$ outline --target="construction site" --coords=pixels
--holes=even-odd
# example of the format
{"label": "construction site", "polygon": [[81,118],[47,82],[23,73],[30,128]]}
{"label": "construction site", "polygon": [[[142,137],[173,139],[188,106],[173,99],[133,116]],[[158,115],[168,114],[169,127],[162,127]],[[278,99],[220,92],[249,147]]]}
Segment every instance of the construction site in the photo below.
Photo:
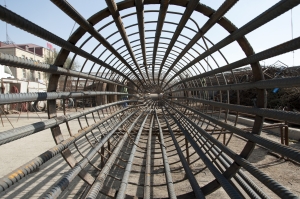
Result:
{"label": "construction site", "polygon": [[[171,199],[210,198],[300,198],[300,66],[296,64],[299,59],[300,37],[293,37],[256,53],[246,36],[294,9],[299,9],[300,0],[280,0],[241,26],[236,26],[225,15],[236,7],[238,0],[224,0],[216,10],[198,0],[126,0],[122,1],[106,0],[101,2],[105,8],[91,14],[86,18],[72,5],[72,1],[60,0],[50,0],[55,8],[71,19],[77,26],[66,39],[0,4],[0,19],[8,24],[60,47],[58,52],[33,44],[14,44],[0,42],[0,85],[0,198],[12,199],[19,198],[85,198],[89,199],[102,198],[133,199],[142,198]],[[280,60],[286,53],[293,53],[293,65],[289,65]],[[43,61],[50,55],[55,54],[52,63]],[[84,61],[74,68],[73,64],[79,57]],[[278,60],[268,64],[261,64],[271,58]],[[220,40],[214,40],[216,34]]]}

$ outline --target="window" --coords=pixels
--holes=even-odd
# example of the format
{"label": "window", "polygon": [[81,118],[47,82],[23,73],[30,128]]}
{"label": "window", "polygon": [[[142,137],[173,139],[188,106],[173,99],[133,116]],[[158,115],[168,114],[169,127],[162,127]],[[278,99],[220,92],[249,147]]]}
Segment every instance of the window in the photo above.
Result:
{"label": "window", "polygon": [[38,72],[38,79],[41,79],[41,74],[42,73]]}
{"label": "window", "polygon": [[30,81],[35,81],[35,72],[34,74],[35,71],[34,70],[30,70]]}
{"label": "window", "polygon": [[23,69],[22,68],[23,78],[26,78],[26,71],[27,70]]}

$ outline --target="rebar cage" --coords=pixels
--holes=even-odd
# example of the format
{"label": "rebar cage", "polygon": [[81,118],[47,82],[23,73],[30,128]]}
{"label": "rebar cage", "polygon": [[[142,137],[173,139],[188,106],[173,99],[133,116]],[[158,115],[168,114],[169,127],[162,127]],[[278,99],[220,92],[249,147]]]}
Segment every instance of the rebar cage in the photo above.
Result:
{"label": "rebar cage", "polygon": [[[195,198],[216,197],[217,190],[223,198],[267,198],[271,197],[290,198],[300,197],[296,185],[291,187],[280,179],[272,179],[272,172],[265,172],[248,159],[256,146],[288,159],[293,165],[287,169],[295,169],[300,161],[300,151],[292,146],[287,146],[289,139],[285,133],[285,145],[261,135],[265,118],[296,124],[300,124],[300,114],[296,111],[287,111],[267,108],[267,91],[274,88],[292,88],[300,86],[300,76],[265,79],[264,71],[259,62],[300,48],[300,37],[296,38],[258,53],[255,53],[245,36],[298,5],[300,0],[282,0],[243,26],[238,28],[224,16],[239,0],[226,0],[216,11],[196,0],[127,0],[116,3],[112,0],[106,0],[107,8],[96,13],[86,20],[65,0],[51,0],[55,5],[76,22],[79,26],[67,40],[60,37],[7,9],[0,5],[0,19],[10,24],[61,47],[54,64],[41,63],[16,57],[11,55],[0,53],[0,64],[50,73],[47,92],[39,93],[0,94],[0,106],[35,101],[47,101],[47,119],[22,126],[5,130],[0,132],[0,144],[3,145],[50,129],[56,145],[0,179],[0,189],[3,197],[13,198],[12,192],[17,189],[19,183],[26,183],[39,168],[43,169],[54,161],[64,160],[68,165],[62,175],[57,169],[58,180],[50,180],[51,184],[41,196],[45,198],[107,198]],[[234,43],[244,57],[231,63],[227,60],[222,48]],[[216,25],[226,36],[215,44],[206,35]],[[86,60],[76,72],[71,67],[72,63],[79,56]],[[251,118],[252,124],[247,127],[240,124],[239,115],[246,115]],[[75,196],[71,194],[70,187],[81,186]],[[69,55],[73,61],[66,68],[64,65]],[[242,90],[251,92],[251,99],[244,96]],[[287,125],[281,125],[281,131],[288,129]],[[61,109],[56,106],[59,98]],[[75,105],[68,107],[71,100]],[[198,18],[204,21],[200,26]],[[1,117],[7,117],[2,110]]]}

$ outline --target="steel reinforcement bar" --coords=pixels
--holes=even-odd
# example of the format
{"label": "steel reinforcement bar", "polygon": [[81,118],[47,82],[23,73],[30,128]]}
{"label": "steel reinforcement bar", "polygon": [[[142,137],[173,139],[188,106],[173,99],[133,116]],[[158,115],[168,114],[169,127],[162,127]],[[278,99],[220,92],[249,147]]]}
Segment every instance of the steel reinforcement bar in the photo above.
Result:
{"label": "steel reinforcement bar", "polygon": [[76,164],[77,165],[70,170],[69,170],[59,182],[51,188],[51,190],[45,195],[44,199],[51,199],[59,197],[59,196],[68,186],[74,179],[84,168],[93,158],[95,155],[101,148],[112,136],[125,121],[126,121],[132,116],[138,112],[138,110],[137,110],[132,113],[127,115],[126,118],[125,118],[116,125],[114,126],[113,130],[112,130],[101,139],[98,142],[80,161]]}
{"label": "steel reinforcement bar", "polygon": [[103,95],[123,95],[137,97],[136,95],[132,94],[125,93],[119,92],[96,91],[78,91],[76,92],[42,92],[22,93],[14,93],[0,94],[0,105],[7,104],[18,103],[32,101],[40,101],[47,100],[60,99],[77,98],[81,98],[94,96]]}
{"label": "steel reinforcement bar", "polygon": [[63,48],[81,56],[100,65],[105,67],[110,70],[118,74],[126,79],[136,85],[133,81],[124,74],[114,68],[106,63],[87,52],[83,50],[63,39],[46,30],[26,19],[5,8],[2,6],[0,6],[0,19],[28,32],[53,43]]}
{"label": "steel reinforcement bar", "polygon": [[117,194],[116,199],[123,199],[125,196],[126,189],[128,184],[128,181],[131,170],[133,163],[136,150],[137,147],[139,142],[140,137],[147,119],[149,115],[149,112],[145,117],[141,125],[135,140],[133,144],[133,145],[132,149],[130,153],[130,157],[128,159],[127,163],[122,179],[119,189]]}
{"label": "steel reinforcement bar", "polygon": [[42,63],[18,57],[13,55],[5,54],[0,52],[0,64],[1,64],[14,67],[17,66],[21,68],[39,71],[41,71],[53,74],[65,75],[70,76],[82,78],[86,79],[99,81],[116,85],[127,87],[126,85],[115,82],[108,79],[101,78],[97,76],[93,75],[89,75],[89,74],[78,71],[57,66],[44,63]]}
{"label": "steel reinforcement bar", "polygon": [[17,169],[1,178],[0,183],[0,192],[2,192],[11,186],[16,183],[29,174],[54,157],[61,152],[66,149],[72,144],[84,136],[89,132],[96,128],[103,123],[118,115],[119,114],[124,112],[128,110],[130,108],[126,108],[116,112],[107,117],[102,119],[89,127],[79,131],[78,133],[72,136],[53,147],[48,150]]}
{"label": "steel reinforcement bar", "polygon": [[21,138],[41,131],[58,125],[63,123],[89,114],[109,107],[112,106],[119,105],[127,102],[135,102],[137,101],[127,100],[125,101],[120,101],[108,104],[95,107],[91,108],[87,110],[81,111],[74,113],[68,114],[54,118],[39,122],[20,127],[1,132],[0,133],[0,145],[16,140]]}
{"label": "steel reinforcement bar", "polygon": [[[203,53],[194,60],[184,67],[177,72],[166,84],[167,86],[170,81],[197,62],[203,59],[212,54],[218,50],[250,32],[263,25],[284,13],[288,11],[299,4],[300,4],[300,0],[282,0],[276,4],[251,21],[246,24],[219,42]],[[290,50],[281,48],[280,50],[284,52],[276,52],[280,54],[290,51],[293,49]],[[258,53],[261,55],[268,55],[267,58],[269,58],[270,57],[272,53]],[[214,71],[213,74],[217,74]],[[286,50],[288,51],[283,51]]]}
{"label": "steel reinforcement bar", "polygon": [[107,176],[111,169],[111,168],[120,152],[123,146],[125,141],[126,141],[132,130],[133,129],[140,118],[144,113],[145,112],[141,112],[132,123],[131,125],[122,138],[118,143],[116,147],[112,153],[104,166],[99,174],[95,180],[88,193],[86,197],[88,199],[96,199],[100,191],[103,186],[105,180]]}
{"label": "steel reinforcement bar", "polygon": [[300,113],[288,111],[283,111],[274,109],[262,108],[258,108],[246,106],[231,104],[223,103],[210,100],[206,100],[198,98],[197,98],[175,97],[178,99],[183,99],[189,101],[194,101],[201,102],[201,103],[209,105],[226,109],[233,111],[257,115],[270,118],[277,119],[283,121],[288,121],[292,123],[300,124]]}
{"label": "steel reinforcement bar", "polygon": [[300,85],[300,77],[288,77],[286,78],[272,79],[256,81],[257,82],[242,83],[223,85],[219,85],[211,86],[207,85],[206,87],[190,87],[183,89],[178,89],[165,92],[166,93],[173,93],[185,91],[219,91],[236,90],[257,89],[267,89],[277,87],[275,88],[280,88],[299,87]]}
{"label": "steel reinforcement bar", "polygon": [[157,112],[155,111],[156,122],[157,122],[159,133],[160,146],[162,153],[164,167],[166,179],[168,191],[169,197],[171,199],[175,199],[177,198],[176,195],[173,183],[170,167],[168,159],[168,154],[167,156],[166,148],[164,140],[164,136],[163,136],[161,124],[160,125],[159,119],[157,115]]}
{"label": "steel reinforcement bar", "polygon": [[146,161],[145,176],[144,191],[143,195],[145,196],[142,198],[146,199],[150,199],[151,197],[151,182],[150,184],[151,176],[151,161],[152,163],[151,155],[152,135],[152,130],[154,123],[154,115],[152,114],[148,136],[147,144]]}
{"label": "steel reinforcement bar", "polygon": [[275,152],[294,160],[300,163],[300,151],[299,151],[288,146],[285,146],[272,141],[255,134],[250,133],[238,128],[225,123],[217,119],[202,113],[196,110],[185,105],[173,102],[173,104],[179,105],[179,106],[191,111],[203,118],[230,131],[231,132],[236,134],[248,140],[258,144]]}
{"label": "steel reinforcement bar", "polygon": [[184,169],[186,174],[188,178],[194,193],[197,199],[204,199],[205,197],[193,173],[192,172],[191,168],[190,168],[185,156],[184,156],[182,151],[176,139],[172,129],[165,115],[164,111],[163,109],[164,118],[167,125],[168,129],[173,141],[175,147],[179,157]]}
{"label": "steel reinforcement bar", "polygon": [[[219,149],[219,151],[221,151],[228,155],[231,158],[239,165],[241,166],[265,185],[280,197],[283,198],[298,198],[291,192],[286,188],[281,185],[264,173],[254,166],[247,160],[241,157],[230,149],[221,143],[216,139],[212,136],[210,135],[196,124],[175,108],[171,107],[173,111],[174,110],[199,132],[200,134],[206,138],[205,143],[209,140],[212,144],[216,145]],[[187,132],[186,136],[190,136]],[[189,138],[194,141],[192,137]],[[224,173],[224,176],[228,175]],[[177,121],[178,124],[181,123]],[[176,120],[173,116],[171,117],[175,119]],[[231,176],[233,175],[231,172]]]}
{"label": "steel reinforcement bar", "polygon": [[239,192],[222,174],[214,165],[208,158],[198,145],[195,140],[194,140],[186,129],[184,129],[178,120],[170,113],[168,109],[167,110],[168,113],[180,129],[188,140],[201,159],[217,180],[222,186],[228,195],[232,198],[243,198],[243,197]]}

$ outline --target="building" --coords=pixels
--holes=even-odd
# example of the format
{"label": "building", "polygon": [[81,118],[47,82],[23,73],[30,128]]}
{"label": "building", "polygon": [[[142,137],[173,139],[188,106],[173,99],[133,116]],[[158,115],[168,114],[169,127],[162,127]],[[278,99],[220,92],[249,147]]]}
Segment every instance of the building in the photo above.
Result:
{"label": "building", "polygon": [[[41,46],[29,43],[30,44],[8,44],[1,42],[0,43],[0,53],[3,53],[13,55],[18,57],[35,61],[40,62],[45,62],[45,58],[53,56],[53,51],[50,50]],[[32,81],[36,82],[45,83],[47,82],[46,77],[43,72],[26,69],[19,68],[17,67],[10,67],[10,69],[14,77],[19,80],[28,81]]]}

